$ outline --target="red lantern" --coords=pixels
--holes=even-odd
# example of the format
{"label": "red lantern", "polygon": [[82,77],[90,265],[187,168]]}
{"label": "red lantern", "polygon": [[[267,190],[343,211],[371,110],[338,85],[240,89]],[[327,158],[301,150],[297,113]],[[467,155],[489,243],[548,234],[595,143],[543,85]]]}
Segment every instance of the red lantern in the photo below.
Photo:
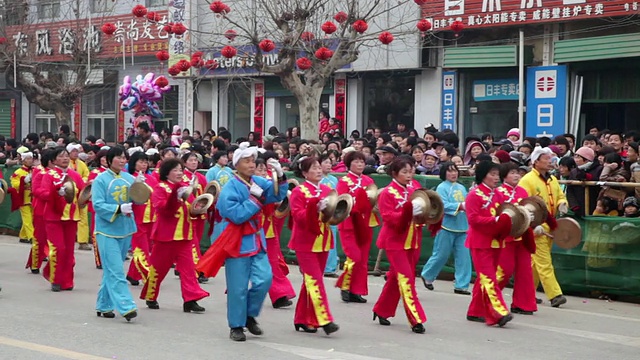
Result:
{"label": "red lantern", "polygon": [[315,37],[313,33],[306,31],[308,32],[303,32],[301,35],[301,39],[304,41],[308,42],[312,41]]}
{"label": "red lantern", "polygon": [[168,68],[168,72],[171,76],[175,76],[177,75],[181,72],[175,65]]}
{"label": "red lantern", "polygon": [[275,43],[272,41],[268,39],[263,39],[259,44],[260,49],[264,52],[270,52],[275,49]]}
{"label": "red lantern", "polygon": [[7,38],[5,37],[0,37],[0,45],[4,45],[7,41]]}
{"label": "red lantern", "polygon": [[223,14],[227,14],[230,13],[231,9],[229,6],[225,4],[224,6],[223,13]]}
{"label": "red lantern", "polygon": [[320,47],[315,53],[316,58],[325,61],[329,59],[333,56],[333,51],[325,47]]}
{"label": "red lantern", "polygon": [[172,26],[173,28],[174,23],[170,22],[168,23],[166,23],[163,27],[163,31],[167,32],[165,33],[171,34],[173,33]]}
{"label": "red lantern", "polygon": [[336,25],[333,22],[329,21],[328,21],[321,25],[321,27],[322,31],[329,35],[335,32],[337,29]]}
{"label": "red lantern", "polygon": [[414,0],[415,3],[420,6],[425,5],[427,2],[427,0]]}
{"label": "red lantern", "polygon": [[416,26],[421,32],[425,32],[430,30],[432,27],[432,25],[430,21],[425,19],[422,19],[417,22]]}
{"label": "red lantern", "polygon": [[113,35],[117,29],[117,27],[112,23],[104,23],[101,29],[103,33],[104,33],[107,35]]}
{"label": "red lantern", "polygon": [[170,84],[167,78],[163,76],[160,76],[156,78],[154,82],[155,84],[156,85],[161,88],[165,87]]}
{"label": "red lantern", "polygon": [[385,32],[380,33],[379,38],[380,42],[386,45],[390,44],[394,39],[393,35],[389,32],[387,31],[383,31]]}
{"label": "red lantern", "polygon": [[148,20],[153,22],[157,22],[161,21],[161,17],[157,12],[151,11],[146,14]]}
{"label": "red lantern", "polygon": [[188,71],[191,67],[191,65],[189,61],[185,59],[181,59],[175,65],[178,70],[183,71],[181,72]]}
{"label": "red lantern", "polygon": [[368,28],[368,25],[366,21],[362,20],[356,20],[352,25],[353,29],[357,32],[361,34],[365,32]]}
{"label": "red lantern", "polygon": [[210,6],[211,11],[218,14],[223,12],[225,10],[225,6],[227,6],[221,1],[215,1],[211,3]]}
{"label": "red lantern", "polygon": [[136,17],[140,18],[145,16],[148,12],[147,8],[143,5],[139,4],[139,5],[134,6],[132,10],[132,14]]}
{"label": "red lantern", "polygon": [[462,21],[459,20],[455,20],[450,26],[451,30],[454,32],[456,37],[458,36],[458,34],[464,30],[464,25]]}
{"label": "red lantern", "polygon": [[311,68],[312,64],[311,60],[305,57],[302,57],[298,59],[297,58],[296,63],[297,67],[301,70],[303,70],[303,71],[308,69]]}
{"label": "red lantern", "polygon": [[225,31],[224,35],[229,41],[233,41],[236,37],[237,36],[237,32],[231,29],[226,31]]}
{"label": "red lantern", "polygon": [[198,68],[204,66],[204,61],[199,57],[192,57],[190,63],[191,67]]}
{"label": "red lantern", "polygon": [[334,17],[334,18],[337,22],[341,24],[347,21],[348,17],[348,14],[344,12],[340,11],[341,12],[336,13]]}
{"label": "red lantern", "polygon": [[205,54],[201,51],[197,51],[192,54],[192,58],[193,58],[197,57],[200,58]]}
{"label": "red lantern", "polygon": [[204,66],[208,69],[211,70],[213,70],[217,68],[218,67],[218,63],[214,60],[211,59],[206,61]]}
{"label": "red lantern", "polygon": [[183,35],[187,30],[187,28],[181,23],[174,23],[172,27],[172,32],[177,35]]}
{"label": "red lantern", "polygon": [[156,52],[156,58],[160,61],[162,62],[167,61],[170,57],[170,56],[169,52],[165,50],[161,50],[161,51]]}
{"label": "red lantern", "polygon": [[237,53],[237,50],[232,46],[226,45],[228,46],[223,47],[223,48],[221,51],[222,56],[223,56],[226,58],[230,58],[234,57]]}

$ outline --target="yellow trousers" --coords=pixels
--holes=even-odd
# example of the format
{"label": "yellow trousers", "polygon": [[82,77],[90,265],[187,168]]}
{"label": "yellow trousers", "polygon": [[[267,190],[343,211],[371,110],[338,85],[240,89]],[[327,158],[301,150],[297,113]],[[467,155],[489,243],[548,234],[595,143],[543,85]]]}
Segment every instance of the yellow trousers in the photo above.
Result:
{"label": "yellow trousers", "polygon": [[556,278],[551,255],[552,243],[553,245],[552,239],[544,235],[535,236],[536,252],[532,256],[532,264],[535,288],[536,286],[536,289],[541,281],[545,293],[548,299],[550,300],[561,294],[562,296],[562,291]]}
{"label": "yellow trousers", "polygon": [[88,244],[90,239],[89,236],[88,207],[83,207],[85,208],[80,209],[79,216],[80,214],[80,220],[78,224],[77,231],[77,242],[80,244]]}
{"label": "yellow trousers", "polygon": [[19,210],[21,215],[22,222],[22,226],[19,233],[19,238],[22,239],[30,240],[34,239],[33,213],[32,204],[21,206]]}

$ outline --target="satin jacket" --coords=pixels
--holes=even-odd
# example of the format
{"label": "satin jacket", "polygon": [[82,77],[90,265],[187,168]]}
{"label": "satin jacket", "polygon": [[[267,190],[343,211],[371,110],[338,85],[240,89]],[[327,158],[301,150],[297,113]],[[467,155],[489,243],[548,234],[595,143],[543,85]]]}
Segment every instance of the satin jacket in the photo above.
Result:
{"label": "satin jacket", "polygon": [[420,185],[414,180],[405,187],[393,179],[390,184],[382,190],[378,198],[378,206],[382,219],[382,226],[376,244],[380,249],[393,250],[400,250],[419,249],[421,243],[423,226],[416,224],[413,220],[413,208],[409,198],[414,191],[420,188]]}
{"label": "satin jacket", "polygon": [[465,245],[469,248],[504,248],[504,239],[497,238],[500,232],[496,225],[497,209],[504,199],[498,189],[491,189],[483,183],[481,183],[470,190],[466,198],[465,205],[469,225],[469,229]]}
{"label": "satin jacket", "polygon": [[[102,166],[99,167],[94,169],[90,171],[90,173],[87,180],[87,184],[88,184],[95,180],[96,177],[107,170],[107,168]],[[88,202],[87,208],[89,213],[94,213],[94,211],[93,202],[91,198]]]}
{"label": "satin jacket", "polygon": [[555,217],[558,207],[561,203],[567,203],[567,199],[558,182],[555,176],[549,175],[547,177],[543,177],[536,169],[533,169],[522,178],[519,182],[519,186],[525,189],[529,196],[539,196],[544,200],[551,215]]}
{"label": "satin jacket", "polygon": [[[525,189],[518,185],[515,187],[505,183],[503,183],[498,189],[504,199],[505,203],[517,204],[521,201],[529,196]],[[511,236],[506,238],[506,242],[515,241],[521,241],[522,237],[515,239]]]}
{"label": "satin jacket", "polygon": [[[194,198],[203,194],[207,183],[205,176],[197,172],[192,172],[186,168],[183,177],[183,186],[188,186],[195,175],[197,179],[196,182],[194,192],[193,191]],[[200,215],[192,219],[195,220],[201,220],[202,224],[207,218],[207,214],[205,213]]]}
{"label": "satin jacket", "polygon": [[189,241],[193,239],[193,228],[189,211],[189,204],[193,199],[193,194],[187,202],[177,196],[177,189],[184,185],[181,183],[172,183],[168,181],[160,181],[154,188],[151,198],[152,203],[156,211],[156,221],[153,226],[151,235],[151,239],[155,241]]}
{"label": "satin jacket", "polygon": [[369,185],[374,183],[373,179],[365,175],[358,176],[350,172],[340,178],[337,184],[336,189],[339,195],[347,193],[351,195],[354,199],[354,205],[350,216],[344,221],[337,226],[341,230],[354,230],[358,226],[363,226],[374,227],[380,225],[376,215],[372,211],[372,207],[367,198],[364,188]]}
{"label": "satin jacket", "polygon": [[[155,222],[157,221],[155,207],[152,202],[152,195],[149,199],[145,204],[137,204],[133,203],[134,219],[135,217],[136,224],[145,224]],[[158,184],[158,182],[155,177],[150,174],[142,174],[145,178],[145,185],[151,189],[151,195]]]}
{"label": "satin jacket", "polygon": [[[84,182],[78,173],[69,167],[65,170],[58,167],[49,170],[43,176],[41,181],[42,192],[42,196],[46,201],[46,206],[44,212],[45,220],[50,221],[80,221],[77,201],[79,193],[84,186]],[[58,190],[62,187],[65,174],[72,179],[75,189],[75,196],[72,203],[68,205],[63,196],[58,195]]]}
{"label": "satin jacket", "polygon": [[218,173],[215,179],[220,185],[222,189],[235,175],[232,169],[228,167],[223,167]]}
{"label": "satin jacket", "polygon": [[31,183],[32,193],[32,204],[34,212],[34,217],[40,217],[44,216],[44,212],[46,204],[47,199],[43,197],[43,187],[41,186],[42,180],[47,171],[42,165],[38,165],[32,169],[32,179]]}
{"label": "satin jacket", "polygon": [[70,167],[71,168],[79,174],[85,183],[88,179],[90,172],[88,166],[81,160],[79,159],[75,159],[77,160],[70,160],[69,168]]}
{"label": "satin jacket", "polygon": [[96,177],[92,184],[91,190],[93,205],[95,213],[95,233],[114,238],[124,238],[130,236],[135,233],[137,229],[134,214],[126,215],[121,212],[120,205],[131,202],[129,194],[129,188],[133,184],[134,180],[133,176],[124,170],[117,174],[110,169],[108,169]]}
{"label": "satin jacket", "polygon": [[321,216],[318,210],[318,203],[329,194],[331,190],[328,186],[321,184],[317,185],[306,181],[294,189],[290,197],[291,216],[293,223],[292,233],[288,247],[295,251],[327,252],[333,248],[333,237],[332,232],[328,223],[321,222]]}
{"label": "satin jacket", "polygon": [[[28,205],[32,203],[32,197],[31,184],[26,184],[24,180],[27,175],[32,174],[32,169],[25,166],[23,166],[15,170],[10,179],[11,187],[15,188],[20,201],[20,206]],[[33,181],[33,174],[31,179]]]}
{"label": "satin jacket", "polygon": [[444,205],[444,215],[442,223],[442,229],[452,232],[467,232],[468,228],[467,215],[461,208],[467,195],[467,190],[463,185],[457,182],[453,183],[449,181],[442,181],[437,187],[436,191],[442,200]]}

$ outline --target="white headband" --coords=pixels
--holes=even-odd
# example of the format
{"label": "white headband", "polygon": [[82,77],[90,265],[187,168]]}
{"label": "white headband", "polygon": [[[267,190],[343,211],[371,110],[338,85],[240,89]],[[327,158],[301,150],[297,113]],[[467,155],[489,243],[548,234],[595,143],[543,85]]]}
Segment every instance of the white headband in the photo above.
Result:
{"label": "white headband", "polygon": [[237,163],[240,159],[251,157],[257,159],[259,152],[263,152],[266,151],[255,146],[251,147],[249,142],[244,142],[240,144],[238,149],[234,152],[232,162],[235,167]]}
{"label": "white headband", "polygon": [[21,158],[24,159],[29,158],[33,158],[33,153],[31,152],[24,152],[20,154]]}
{"label": "white headband", "polygon": [[548,155],[553,156],[553,152],[550,148],[546,147],[542,148],[543,147],[536,147],[532,153],[530,159],[532,164],[537,160],[538,160],[540,156],[547,154]]}

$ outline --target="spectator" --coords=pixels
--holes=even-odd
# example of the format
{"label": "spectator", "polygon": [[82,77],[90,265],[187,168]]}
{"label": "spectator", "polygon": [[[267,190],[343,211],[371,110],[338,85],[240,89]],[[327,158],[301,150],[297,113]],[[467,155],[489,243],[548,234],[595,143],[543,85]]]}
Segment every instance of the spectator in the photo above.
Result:
{"label": "spectator", "polygon": [[428,151],[424,154],[424,158],[422,162],[422,166],[415,171],[423,175],[440,175],[440,170],[437,165],[437,162],[439,158],[435,151],[433,149]]}
{"label": "spectator", "polygon": [[624,145],[624,137],[621,133],[617,132],[614,132],[609,135],[608,142],[607,142],[609,146],[613,147],[616,153],[620,154],[623,157],[627,156],[624,152],[623,143]]}
{"label": "spectator", "polygon": [[487,150],[484,147],[481,142],[477,141],[472,141],[467,144],[463,160],[466,165],[474,165],[478,156]]}
{"label": "spectator", "polygon": [[582,145],[590,148],[595,152],[597,152],[600,148],[600,142],[596,136],[591,134],[588,134],[583,138]]}
{"label": "spectator", "polygon": [[[572,169],[569,176],[569,180],[584,181],[597,181],[600,177],[602,171],[602,167],[595,157],[595,152],[588,147],[584,146],[577,150],[573,158],[577,168]],[[572,210],[576,215],[581,216],[588,215],[585,205],[585,186],[569,185],[566,192],[569,205]],[[587,186],[589,193],[589,204],[588,208],[590,212],[595,208],[600,188],[599,186]]]}
{"label": "spectator", "polygon": [[640,206],[637,199],[635,197],[631,196],[625,199],[623,205],[624,214],[622,215],[625,217],[631,218],[635,218],[640,216],[640,211],[639,213]]}

